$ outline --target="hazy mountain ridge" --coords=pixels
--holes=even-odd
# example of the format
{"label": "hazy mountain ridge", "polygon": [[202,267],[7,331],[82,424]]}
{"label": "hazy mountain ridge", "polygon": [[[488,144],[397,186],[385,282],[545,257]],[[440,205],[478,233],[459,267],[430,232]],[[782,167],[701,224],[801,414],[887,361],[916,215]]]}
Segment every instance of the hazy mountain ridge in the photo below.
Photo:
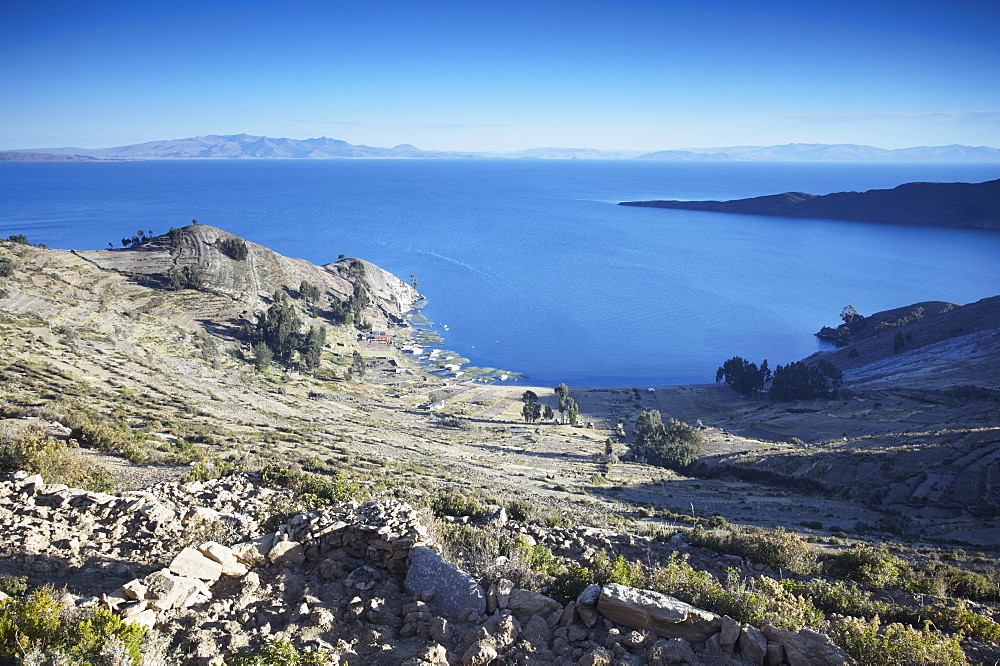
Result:
{"label": "hazy mountain ridge", "polygon": [[102,158],[72,154],[59,154],[35,152],[0,151],[0,162],[83,162],[106,161],[113,161]]}
{"label": "hazy mountain ridge", "polygon": [[[244,134],[230,135],[211,135],[94,149],[71,147],[18,149],[4,152],[11,155],[33,153],[55,155],[70,155],[109,159],[318,159],[343,158],[418,159],[495,158],[518,159],[632,159],[678,161],[808,161],[831,162],[911,162],[1000,163],[1000,149],[983,146],[977,147],[958,145],[887,149],[855,144],[815,144],[793,143],[771,146],[744,146],[676,149],[650,152],[634,150],[602,150],[587,148],[542,147],[513,151],[445,151],[423,150],[409,144],[402,144],[389,148],[352,144],[342,140],[323,137],[304,139],[276,138]],[[20,161],[15,156],[3,159]]]}
{"label": "hazy mountain ridge", "polygon": [[892,189],[872,190],[864,192],[842,192],[819,196],[800,192],[794,192],[728,201],[695,201],[661,200],[621,202],[621,205],[665,208],[729,213],[791,217],[822,218],[904,224],[937,225],[1000,229],[1000,179],[977,184],[961,183],[907,183]]}
{"label": "hazy mountain ridge", "polygon": [[914,147],[898,149],[884,149],[866,145],[844,144],[816,144],[790,143],[776,146],[740,146],[719,148],[670,150],[652,152],[641,155],[636,159],[688,161],[810,161],[833,162],[1000,162],[1000,149],[983,146],[976,147],[959,145]]}
{"label": "hazy mountain ridge", "polygon": [[375,147],[351,144],[345,141],[324,137],[305,139],[276,138],[243,134],[233,135],[212,135],[181,139],[155,141],[138,144],[96,149],[74,148],[75,147],[35,149],[30,151],[58,155],[81,155],[93,157],[127,159],[313,159],[346,158],[457,158],[473,156],[465,153],[421,150],[407,143],[391,148]]}

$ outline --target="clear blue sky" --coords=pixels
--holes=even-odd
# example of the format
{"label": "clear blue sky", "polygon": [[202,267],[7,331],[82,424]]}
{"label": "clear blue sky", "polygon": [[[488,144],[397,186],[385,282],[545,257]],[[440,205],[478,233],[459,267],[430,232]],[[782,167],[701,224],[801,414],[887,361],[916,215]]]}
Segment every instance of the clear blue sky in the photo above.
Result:
{"label": "clear blue sky", "polygon": [[242,2],[167,0],[89,1],[5,0],[0,7],[0,91],[0,149],[63,146],[102,147],[209,134],[247,133],[298,138],[326,136],[382,147],[406,142],[431,150],[511,150],[541,145],[640,150],[797,142],[869,144],[889,148],[957,143],[1000,147],[1000,3],[995,0],[860,2],[683,1],[427,0]]}

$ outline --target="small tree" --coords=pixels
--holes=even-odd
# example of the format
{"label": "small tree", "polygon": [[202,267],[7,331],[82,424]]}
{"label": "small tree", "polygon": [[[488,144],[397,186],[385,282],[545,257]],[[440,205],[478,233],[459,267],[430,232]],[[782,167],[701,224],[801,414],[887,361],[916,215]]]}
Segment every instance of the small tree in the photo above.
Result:
{"label": "small tree", "polygon": [[523,403],[522,410],[522,414],[526,422],[530,423],[535,421],[541,416],[541,407],[538,402],[538,398],[537,394],[530,390],[525,390],[521,397]]}
{"label": "small tree", "polygon": [[364,377],[366,369],[364,360],[359,351],[355,350],[352,357],[352,362],[348,371],[349,376]]}
{"label": "small tree", "polygon": [[168,238],[170,246],[173,250],[178,250],[182,248],[185,236],[183,230],[178,228],[170,228],[168,232]]}
{"label": "small tree", "polygon": [[567,397],[567,404],[566,408],[568,416],[569,424],[573,426],[577,425],[579,406],[572,397]]}
{"label": "small tree", "polygon": [[569,388],[565,383],[561,383],[554,388],[554,392],[558,397],[559,401],[558,405],[558,409],[560,413],[560,420],[563,421],[563,415],[565,414],[567,407],[567,402],[569,394]]}
{"label": "small tree", "polygon": [[307,334],[299,351],[306,369],[311,372],[319,365],[322,349],[326,341],[326,327],[320,327],[312,326]]}
{"label": "small tree", "polygon": [[249,255],[249,249],[247,244],[243,239],[235,237],[230,237],[224,239],[219,242],[219,248],[222,253],[234,260],[239,261],[244,261]]}
{"label": "small tree", "polygon": [[273,358],[273,354],[269,347],[264,342],[258,342],[253,344],[251,348],[254,356],[254,365],[257,370],[260,371],[266,370],[270,365]]}
{"label": "small tree", "polygon": [[640,414],[634,429],[636,440],[632,447],[633,453],[651,464],[672,468],[686,467],[696,460],[701,451],[704,436],[698,429],[672,418],[664,425],[659,410],[645,410]]}
{"label": "small tree", "polygon": [[717,371],[716,382],[724,381],[728,385],[745,397],[750,397],[762,391],[767,381],[771,380],[771,373],[765,358],[759,369],[756,364],[737,356],[726,361]]}

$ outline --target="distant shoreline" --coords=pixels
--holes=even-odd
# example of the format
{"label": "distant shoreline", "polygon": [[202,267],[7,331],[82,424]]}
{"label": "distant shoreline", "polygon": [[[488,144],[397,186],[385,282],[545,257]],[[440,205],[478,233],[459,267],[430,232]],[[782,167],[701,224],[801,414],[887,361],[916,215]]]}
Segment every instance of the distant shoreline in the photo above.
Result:
{"label": "distant shoreline", "polygon": [[892,189],[872,190],[864,192],[842,192],[819,196],[800,192],[795,192],[726,201],[691,201],[669,200],[627,201],[618,203],[624,206],[648,207],[737,214],[785,217],[830,219],[918,226],[957,227],[1000,231],[1000,179],[977,183],[907,183]]}

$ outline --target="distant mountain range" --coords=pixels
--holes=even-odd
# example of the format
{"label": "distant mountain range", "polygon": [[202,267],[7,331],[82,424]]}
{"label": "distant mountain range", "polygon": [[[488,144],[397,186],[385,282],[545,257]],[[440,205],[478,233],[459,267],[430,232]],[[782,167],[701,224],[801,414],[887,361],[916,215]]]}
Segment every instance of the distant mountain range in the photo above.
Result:
{"label": "distant mountain range", "polygon": [[831,162],[963,162],[1000,163],[1000,149],[982,146],[976,147],[958,145],[896,149],[892,150],[863,145],[845,144],[790,144],[774,146],[739,146],[724,148],[697,148],[651,152],[578,148],[537,148],[507,152],[468,152],[423,150],[409,144],[401,144],[390,148],[351,144],[345,141],[323,137],[308,139],[274,138],[244,134],[203,136],[97,149],[67,147],[22,149],[0,153],[0,160],[45,161],[37,155],[75,156],[102,159],[325,159],[338,158],[427,159],[488,158],[527,159],[630,159],[684,161],[808,161]]}
{"label": "distant mountain range", "polygon": [[671,200],[622,202],[621,205],[788,217],[821,218],[906,224],[955,226],[1000,229],[1000,179],[977,184],[959,183],[909,183],[890,189],[835,193],[821,196],[796,192],[727,201],[683,201]]}
{"label": "distant mountain range", "polygon": [[982,146],[976,147],[957,145],[892,149],[884,149],[866,145],[844,144],[809,144],[794,143],[774,146],[740,146],[724,148],[673,150],[658,151],[640,155],[637,159],[684,161],[803,161],[836,162],[1000,162],[1000,149]]}
{"label": "distant mountain range", "polygon": [[183,139],[156,141],[138,144],[98,149],[72,148],[48,148],[9,152],[28,152],[58,155],[72,155],[111,159],[278,159],[383,158],[452,158],[475,157],[472,153],[425,151],[408,144],[385,148],[351,144],[344,141],[324,137],[309,139],[274,138],[243,134],[233,135],[212,135]]}
{"label": "distant mountain range", "polygon": [[34,152],[0,151],[0,162],[8,161],[29,162],[78,162],[85,161],[89,162],[98,161],[107,161],[100,158],[70,154],[58,154]]}

